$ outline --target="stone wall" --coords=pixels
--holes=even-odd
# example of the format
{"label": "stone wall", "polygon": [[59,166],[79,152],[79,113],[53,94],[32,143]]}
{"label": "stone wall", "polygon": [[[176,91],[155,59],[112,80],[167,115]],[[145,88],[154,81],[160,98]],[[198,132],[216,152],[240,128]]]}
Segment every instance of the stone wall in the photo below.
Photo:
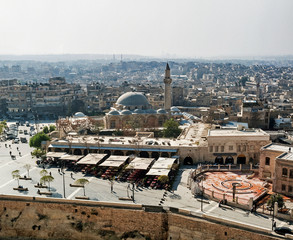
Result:
{"label": "stone wall", "polygon": [[165,209],[157,206],[144,206],[135,204],[101,203],[103,202],[82,201],[42,198],[8,196],[0,195],[0,239],[4,239],[9,237],[13,239],[21,238],[40,239],[85,239],[89,240],[94,239],[107,239],[111,240],[120,239],[211,239],[219,240],[224,239],[257,239],[262,238],[262,240],[277,239],[266,232],[260,230],[248,228],[229,222],[204,216],[196,216],[187,211],[174,208]]}

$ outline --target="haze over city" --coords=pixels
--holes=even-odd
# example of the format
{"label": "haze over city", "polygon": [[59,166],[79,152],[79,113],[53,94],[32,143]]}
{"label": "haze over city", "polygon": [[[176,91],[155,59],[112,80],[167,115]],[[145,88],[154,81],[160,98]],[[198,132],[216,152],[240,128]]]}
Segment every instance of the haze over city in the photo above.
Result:
{"label": "haze over city", "polygon": [[60,1],[52,0],[30,0],[24,1],[18,0],[2,1],[0,3],[0,31],[2,36],[0,40],[0,54],[14,54],[18,55],[29,54],[132,54],[156,57],[187,57],[191,58],[206,57],[237,57],[289,55],[293,55],[293,30],[292,26],[293,18],[292,12],[293,2],[289,0],[274,1],[270,0],[259,0],[237,1],[231,0],[221,1],[215,0],[201,1],[195,0],[171,1],[161,0],[139,1],[129,0],[119,1],[114,0],[108,1],[80,0],[74,1],[64,0]]}

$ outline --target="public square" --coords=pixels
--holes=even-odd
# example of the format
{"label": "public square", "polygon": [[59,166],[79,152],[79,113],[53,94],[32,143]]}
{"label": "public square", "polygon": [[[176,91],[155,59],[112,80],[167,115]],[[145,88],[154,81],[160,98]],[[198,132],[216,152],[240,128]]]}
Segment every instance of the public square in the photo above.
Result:
{"label": "public square", "polygon": [[[36,158],[32,158],[31,154],[32,148],[30,148],[28,143],[22,143],[14,144],[10,141],[0,142],[0,179],[1,183],[0,188],[0,193],[6,195],[33,196],[48,198],[64,198],[64,189],[66,199],[73,199],[84,195],[84,189],[80,187],[70,187],[70,184],[74,184],[75,180],[81,178],[85,178],[90,181],[85,187],[85,193],[89,200],[93,201],[133,203],[132,201],[127,200],[133,193],[129,187],[129,183],[125,182],[114,181],[113,192],[111,192],[111,184],[109,180],[103,180],[103,179],[85,175],[80,172],[75,173],[65,169],[64,182],[63,181],[63,175],[59,172],[57,167],[50,167],[45,169],[54,177],[54,181],[50,185],[52,196],[38,195],[38,190],[35,186],[41,179],[40,171],[44,169],[36,164]],[[257,226],[270,231],[272,223],[271,217],[263,214],[253,213],[239,209],[229,209],[219,207],[218,203],[210,200],[202,202],[193,196],[187,186],[187,180],[189,173],[193,168],[193,166],[182,166],[176,178],[171,191],[151,189],[152,188],[134,188],[134,204],[157,205],[180,208],[195,214],[201,214],[218,217],[232,221],[239,222],[243,224]],[[17,180],[12,178],[12,171],[19,169],[21,177],[28,176],[27,170],[23,166],[30,163],[31,167],[29,175],[33,180],[20,180],[20,184],[29,191],[22,191],[12,190],[18,185]],[[290,226],[290,223],[283,221],[277,219],[277,226]],[[19,126],[19,130],[24,130],[30,128],[25,126]],[[10,152],[17,157],[14,161],[11,157]],[[17,137],[30,137],[22,133]],[[44,126],[40,124],[40,128]],[[21,156],[18,155],[21,151]]]}

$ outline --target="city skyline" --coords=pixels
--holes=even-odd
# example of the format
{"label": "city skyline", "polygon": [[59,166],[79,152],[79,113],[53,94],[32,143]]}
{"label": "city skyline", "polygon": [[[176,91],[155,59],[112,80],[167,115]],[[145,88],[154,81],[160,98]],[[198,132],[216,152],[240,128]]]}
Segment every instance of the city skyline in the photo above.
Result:
{"label": "city skyline", "polygon": [[236,57],[293,55],[293,47],[291,43],[293,39],[293,30],[291,26],[293,18],[290,12],[293,6],[293,2],[285,0],[279,1],[266,1],[262,0],[254,1],[219,1],[211,0],[202,2],[198,1],[157,1],[139,2],[131,0],[121,1],[78,1],[37,1],[33,0],[27,1],[12,0],[14,1],[0,1],[0,30],[4,36],[0,40],[0,55],[58,54],[130,54],[154,57],[192,58],[211,57]]}

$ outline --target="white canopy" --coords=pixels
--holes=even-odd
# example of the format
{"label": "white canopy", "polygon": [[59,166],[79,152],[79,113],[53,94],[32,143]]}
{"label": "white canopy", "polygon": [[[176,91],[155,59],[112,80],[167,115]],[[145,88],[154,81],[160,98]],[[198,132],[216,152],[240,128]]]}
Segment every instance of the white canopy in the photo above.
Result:
{"label": "white canopy", "polygon": [[128,165],[126,169],[132,169],[147,170],[147,169],[151,163],[156,159],[152,158],[142,158],[136,157],[135,159],[131,161],[129,165]]}
{"label": "white canopy", "polygon": [[157,176],[166,175],[167,177],[170,171],[170,169],[150,169],[148,173],[146,175]]}
{"label": "white canopy", "polygon": [[78,164],[91,165],[95,165],[102,161],[105,157],[108,154],[89,153],[91,154],[88,154],[83,158],[76,163]]}
{"label": "white canopy", "polygon": [[67,153],[65,152],[47,152],[46,156],[49,157],[54,157],[59,158]]}
{"label": "white canopy", "polygon": [[126,156],[120,156],[112,155],[101,164],[98,166],[107,167],[119,167],[130,157]]}
{"label": "white canopy", "polygon": [[74,161],[77,161],[83,157],[83,155],[73,155],[67,154],[62,156],[61,155],[60,160]]}
{"label": "white canopy", "polygon": [[172,167],[172,166],[176,160],[175,158],[162,158],[160,157],[154,164],[152,167],[152,169],[171,169]]}

